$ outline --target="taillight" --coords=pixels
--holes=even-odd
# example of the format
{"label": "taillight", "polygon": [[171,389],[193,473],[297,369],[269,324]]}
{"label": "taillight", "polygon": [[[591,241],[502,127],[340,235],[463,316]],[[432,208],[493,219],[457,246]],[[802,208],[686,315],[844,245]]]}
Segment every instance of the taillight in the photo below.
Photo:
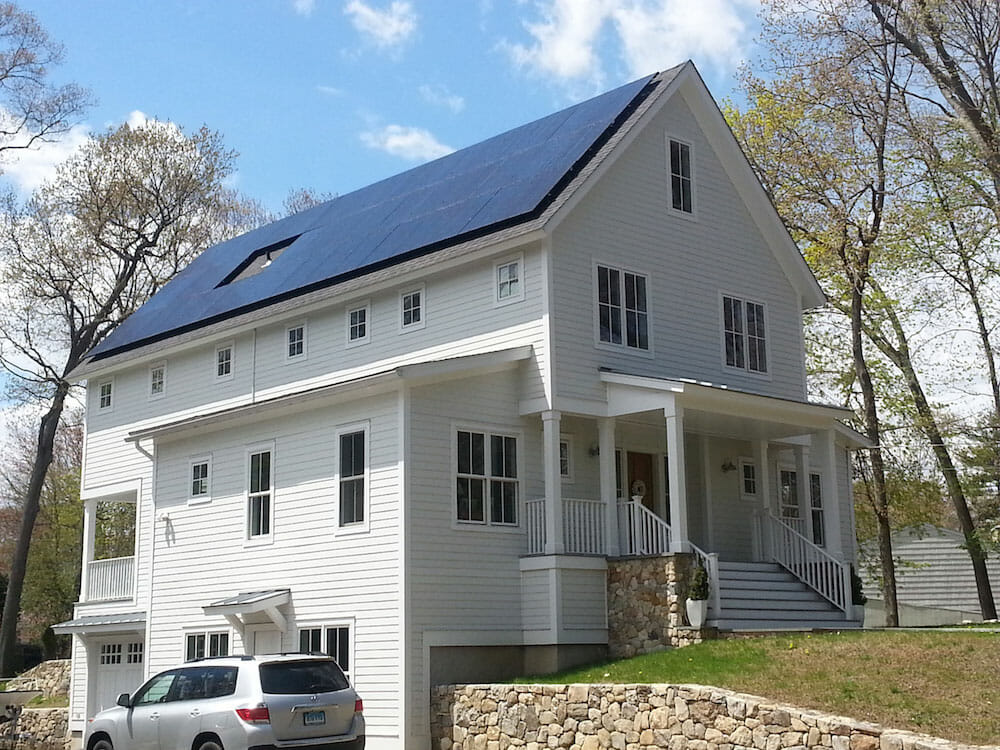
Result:
{"label": "taillight", "polygon": [[363,713],[363,702],[361,698],[357,698],[355,702],[354,713]]}
{"label": "taillight", "polygon": [[270,724],[269,710],[266,705],[260,705],[252,708],[239,708],[235,710],[240,719],[247,723],[256,724]]}

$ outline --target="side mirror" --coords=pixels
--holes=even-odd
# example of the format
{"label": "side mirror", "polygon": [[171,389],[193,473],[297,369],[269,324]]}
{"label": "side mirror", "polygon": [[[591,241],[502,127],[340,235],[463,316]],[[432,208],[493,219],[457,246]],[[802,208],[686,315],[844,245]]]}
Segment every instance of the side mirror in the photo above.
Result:
{"label": "side mirror", "polygon": [[129,693],[123,693],[117,696],[116,705],[127,708],[131,708],[131,702]]}

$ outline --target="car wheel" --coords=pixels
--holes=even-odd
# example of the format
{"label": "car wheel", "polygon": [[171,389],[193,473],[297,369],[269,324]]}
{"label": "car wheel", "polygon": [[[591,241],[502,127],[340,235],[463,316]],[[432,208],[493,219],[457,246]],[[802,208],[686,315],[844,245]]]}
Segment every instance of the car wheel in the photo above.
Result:
{"label": "car wheel", "polygon": [[113,746],[111,740],[103,737],[96,740],[91,746],[91,750],[113,750]]}
{"label": "car wheel", "polygon": [[213,738],[209,738],[201,741],[197,746],[197,750],[223,750],[221,742]]}

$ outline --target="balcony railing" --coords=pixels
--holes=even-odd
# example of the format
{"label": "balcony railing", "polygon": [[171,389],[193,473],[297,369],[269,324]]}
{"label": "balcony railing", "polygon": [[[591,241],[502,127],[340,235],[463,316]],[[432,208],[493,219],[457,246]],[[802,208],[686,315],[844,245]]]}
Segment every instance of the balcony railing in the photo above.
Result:
{"label": "balcony railing", "polygon": [[[585,554],[600,555],[606,552],[604,515],[606,506],[601,500],[563,498],[563,527],[565,554]],[[528,543],[528,554],[544,554],[546,545],[546,535],[545,502],[543,498],[526,501],[526,520]]]}
{"label": "balcony railing", "polygon": [[93,601],[131,598],[134,593],[134,557],[130,556],[91,561],[88,566],[87,601]]}

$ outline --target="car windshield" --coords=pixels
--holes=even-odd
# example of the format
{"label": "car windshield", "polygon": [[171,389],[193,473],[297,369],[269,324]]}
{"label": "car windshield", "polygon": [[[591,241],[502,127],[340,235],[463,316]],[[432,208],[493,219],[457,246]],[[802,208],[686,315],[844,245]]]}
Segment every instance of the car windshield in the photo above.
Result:
{"label": "car windshield", "polygon": [[298,694],[332,692],[346,689],[350,685],[343,673],[333,660],[312,660],[308,661],[278,662],[260,665],[261,688],[264,694]]}

